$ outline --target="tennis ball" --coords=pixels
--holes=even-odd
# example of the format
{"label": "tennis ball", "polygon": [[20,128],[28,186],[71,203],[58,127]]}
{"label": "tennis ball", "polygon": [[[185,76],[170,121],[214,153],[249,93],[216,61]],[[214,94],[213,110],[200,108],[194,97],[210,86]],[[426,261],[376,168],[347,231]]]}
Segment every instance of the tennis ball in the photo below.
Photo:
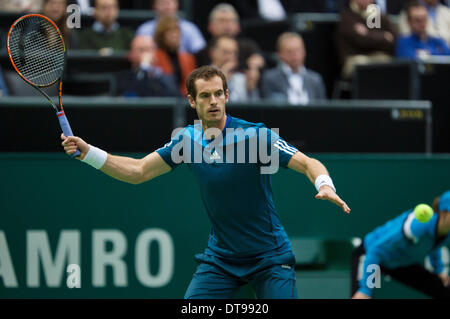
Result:
{"label": "tennis ball", "polygon": [[419,222],[424,223],[428,222],[432,217],[433,215],[433,210],[429,205],[425,204],[420,204],[415,207],[414,212],[416,218]]}

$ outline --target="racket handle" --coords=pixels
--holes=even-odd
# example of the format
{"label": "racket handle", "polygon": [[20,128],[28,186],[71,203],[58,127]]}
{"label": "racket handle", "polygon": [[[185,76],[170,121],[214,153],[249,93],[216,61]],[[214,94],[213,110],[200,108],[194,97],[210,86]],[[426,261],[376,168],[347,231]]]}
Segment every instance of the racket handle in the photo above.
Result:
{"label": "racket handle", "polygon": [[[66,137],[73,136],[73,134],[69,123],[64,111],[59,111],[61,112],[57,112],[58,120],[59,120],[60,126],[63,132]],[[81,152],[77,149],[75,153],[70,156],[73,158],[81,155]]]}

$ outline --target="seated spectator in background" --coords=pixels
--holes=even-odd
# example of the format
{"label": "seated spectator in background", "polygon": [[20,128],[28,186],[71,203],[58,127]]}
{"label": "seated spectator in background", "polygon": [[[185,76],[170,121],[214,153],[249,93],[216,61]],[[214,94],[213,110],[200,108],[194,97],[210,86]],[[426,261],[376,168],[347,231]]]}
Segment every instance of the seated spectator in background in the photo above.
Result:
{"label": "seated spectator in background", "polygon": [[0,3],[0,12],[22,13],[31,12],[38,12],[40,11],[42,6],[43,0],[2,0]]}
{"label": "seated spectator in background", "polygon": [[81,30],[77,39],[77,48],[85,50],[100,50],[100,53],[107,54],[114,50],[129,50],[134,33],[131,29],[124,27],[120,27],[117,21],[119,11],[118,0],[96,0],[94,14],[95,21],[91,28]]}
{"label": "seated spectator in background", "polygon": [[209,53],[210,53],[211,65],[220,69],[224,74],[228,83],[228,88],[230,92],[229,99],[232,102],[237,101],[243,95],[242,90],[245,90],[245,76],[240,72],[238,72],[239,61],[238,59],[239,49],[237,40],[232,37],[224,35],[213,39]]}
{"label": "seated spectator in background", "polygon": [[385,62],[390,60],[394,53],[396,32],[386,15],[381,14],[379,28],[368,28],[367,22],[372,13],[367,7],[375,1],[371,0],[350,0],[349,8],[341,12],[341,16],[338,28],[338,47],[343,65],[342,74],[346,78],[352,77],[355,66],[359,64],[366,64],[376,62]]}
{"label": "seated spectator in background", "polygon": [[265,65],[265,61],[259,50],[258,46],[256,44],[252,45],[249,43],[243,46],[244,52],[239,55],[239,64],[238,71],[233,76],[232,86],[233,94],[231,101],[238,102],[255,102],[261,100],[260,86],[261,72]]}
{"label": "seated spectator in background", "polygon": [[396,53],[397,57],[402,58],[409,58],[414,59],[426,57],[432,55],[450,55],[450,49],[442,38],[435,37],[428,35],[427,30],[428,14],[426,9],[420,2],[416,2],[409,5],[406,12],[411,35],[400,37],[397,42]]}
{"label": "seated spectator in background", "polygon": [[151,36],[136,36],[131,43],[131,48],[128,56],[132,66],[132,70],[123,71],[117,74],[117,95],[128,97],[158,97],[179,96],[179,92],[178,87],[173,77],[166,75],[154,64],[156,46]]}
{"label": "seated spectator in background", "polygon": [[1,68],[0,70],[0,98],[4,96],[8,96],[8,89],[5,82],[3,76]]}
{"label": "seated spectator in background", "polygon": [[199,66],[212,64],[211,63],[209,52],[211,45],[213,39],[222,36],[227,36],[235,38],[238,42],[239,48],[239,61],[243,61],[248,58],[243,56],[247,47],[254,46],[256,42],[252,40],[238,37],[241,30],[240,19],[238,14],[234,7],[227,3],[218,3],[211,11],[209,15],[208,31],[211,36],[211,39],[206,47],[198,52],[195,56]]}
{"label": "seated spectator in background", "polygon": [[291,104],[307,104],[313,100],[319,100],[326,99],[326,92],[324,82],[320,74],[306,68],[304,64],[306,53],[303,40],[299,34],[290,32],[285,32],[278,37],[277,44],[277,54],[280,61],[279,66],[268,70],[264,73],[262,81],[262,93],[263,97],[271,100],[290,103]]}
{"label": "seated spectator in background", "polygon": [[80,9],[82,14],[88,15],[92,15],[94,10],[95,9],[91,7],[91,3],[96,1],[94,0],[68,0],[68,5],[73,4],[74,4],[78,5]]}
{"label": "seated spectator in background", "polygon": [[[450,8],[449,8],[442,4],[437,0],[422,0],[421,3],[425,5],[428,15],[427,32],[430,36],[443,38],[447,43],[447,45],[450,45]],[[399,30],[402,35],[409,35],[411,32],[410,26],[407,15],[405,10],[400,14],[399,21]]]}
{"label": "seated spectator in background", "polygon": [[55,22],[58,27],[62,33],[66,47],[71,49],[72,45],[76,46],[75,40],[71,29],[68,27],[66,22],[67,18],[67,11],[66,13],[67,5],[67,0],[44,0],[42,7],[42,14],[48,17]]}
{"label": "seated spectator in background", "polygon": [[206,47],[196,53],[195,57],[199,66],[208,65],[212,62],[209,55],[209,51],[211,46],[212,39],[222,36],[227,36],[235,38],[237,37],[241,30],[239,16],[237,12],[233,6],[229,4],[225,3],[219,3],[210,11],[207,29],[211,37],[209,42]]}
{"label": "seated spectator in background", "polygon": [[[206,42],[199,28],[194,24],[184,19],[179,19],[179,23],[181,31],[181,43],[180,50],[193,54],[194,54],[205,47]],[[153,8],[157,16],[156,19],[146,22],[137,29],[137,35],[146,35],[153,36],[158,22],[161,17],[167,16],[176,17],[179,6],[178,0],[154,0],[153,4]]]}
{"label": "seated spectator in background", "polygon": [[164,73],[169,75],[173,75],[179,88],[181,94],[186,95],[187,93],[185,82],[188,76],[196,67],[195,57],[191,54],[180,50],[181,38],[181,32],[178,18],[171,16],[166,16],[160,18],[156,28],[154,38],[158,48],[157,49],[155,55],[155,65],[161,68]]}

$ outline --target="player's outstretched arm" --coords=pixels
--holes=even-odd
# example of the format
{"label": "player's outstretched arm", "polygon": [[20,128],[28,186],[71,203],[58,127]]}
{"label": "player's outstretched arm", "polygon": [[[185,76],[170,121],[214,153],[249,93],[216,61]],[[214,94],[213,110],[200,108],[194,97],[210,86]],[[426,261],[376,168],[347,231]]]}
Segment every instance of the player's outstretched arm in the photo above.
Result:
{"label": "player's outstretched arm", "polygon": [[316,199],[327,200],[333,203],[342,208],[345,213],[350,213],[350,209],[346,203],[337,195],[330,179],[328,180],[331,182],[331,186],[327,185],[327,183],[321,186],[321,181],[322,179],[326,180],[329,176],[328,172],[325,166],[319,161],[313,158],[311,158],[300,152],[296,152],[292,157],[288,164],[289,168],[301,173],[305,174],[311,182],[315,185],[318,190],[318,192],[315,197]]}
{"label": "player's outstretched arm", "polygon": [[[102,166],[98,168],[104,173],[118,180],[133,184],[139,184],[154,178],[170,171],[171,169],[169,165],[162,159],[158,153],[154,152],[141,159],[136,159],[128,157],[106,154],[106,160]],[[91,146],[79,137],[72,136],[67,138],[62,133],[61,138],[63,140],[62,145],[65,151],[68,155],[72,155],[78,148],[82,154],[75,159],[84,160],[89,151]]]}

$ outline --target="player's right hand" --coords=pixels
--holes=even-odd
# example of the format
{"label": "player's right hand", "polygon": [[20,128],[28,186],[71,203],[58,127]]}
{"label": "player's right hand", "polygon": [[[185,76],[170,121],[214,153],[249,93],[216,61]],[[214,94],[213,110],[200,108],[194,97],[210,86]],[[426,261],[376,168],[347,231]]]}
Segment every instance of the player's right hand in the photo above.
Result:
{"label": "player's right hand", "polygon": [[83,160],[89,150],[89,146],[85,141],[78,137],[74,136],[66,137],[63,132],[61,135],[61,139],[63,140],[62,145],[66,154],[71,155],[75,153],[77,149],[81,152],[80,156],[76,157],[76,159]]}

